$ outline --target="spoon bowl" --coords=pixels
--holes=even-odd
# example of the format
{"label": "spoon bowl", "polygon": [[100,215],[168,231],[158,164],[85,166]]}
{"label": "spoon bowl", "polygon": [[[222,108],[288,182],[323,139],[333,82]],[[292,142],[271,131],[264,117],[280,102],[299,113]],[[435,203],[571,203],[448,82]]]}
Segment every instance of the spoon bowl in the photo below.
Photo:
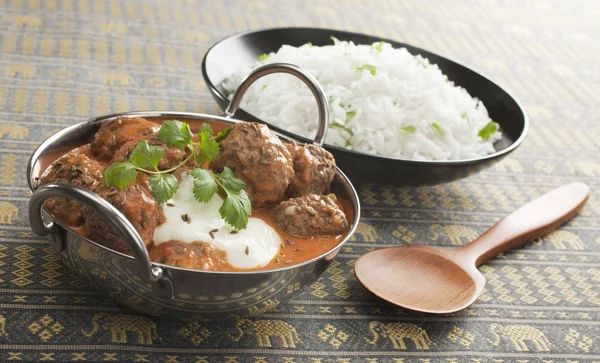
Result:
{"label": "spoon bowl", "polygon": [[457,249],[445,249],[419,245],[402,246],[379,249],[360,256],[355,263],[355,274],[360,283],[375,295],[391,303],[403,308],[424,313],[445,314],[453,313],[467,308],[479,297],[485,285],[485,277],[478,271],[477,267],[492,257],[550,232],[573,217],[585,204],[589,195],[589,187],[581,183],[571,183],[556,189],[523,206],[503,219],[478,238],[469,244]]}
{"label": "spoon bowl", "polygon": [[[473,303],[481,292],[485,284],[485,277],[474,267],[462,266],[452,259],[458,255],[452,250],[444,250],[421,245],[411,245],[403,247],[393,247],[380,249],[363,256],[356,262],[355,269],[358,279],[363,285],[369,287],[378,286],[374,289],[369,289],[377,296],[409,310],[438,314],[450,313],[464,309]],[[379,265],[376,273],[365,273],[365,269],[372,260],[377,260]],[[385,270],[385,279],[379,278]],[[402,269],[398,269],[397,265],[402,265]]]}

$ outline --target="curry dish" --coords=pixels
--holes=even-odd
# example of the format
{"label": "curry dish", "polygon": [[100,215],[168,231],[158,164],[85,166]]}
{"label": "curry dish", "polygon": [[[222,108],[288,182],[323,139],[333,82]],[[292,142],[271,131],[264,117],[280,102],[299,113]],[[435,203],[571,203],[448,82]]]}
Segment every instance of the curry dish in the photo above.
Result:
{"label": "curry dish", "polygon": [[[146,245],[152,261],[183,268],[220,271],[264,270],[292,265],[309,260],[331,250],[343,239],[350,229],[349,222],[353,217],[349,202],[341,195],[337,195],[330,189],[336,170],[334,157],[321,147],[283,141],[263,125],[255,123],[237,123],[232,126],[211,122],[204,124],[193,122],[189,125],[176,121],[155,122],[140,118],[119,118],[102,125],[89,144],[76,146],[62,155],[46,155],[45,170],[38,180],[38,186],[55,182],[67,182],[92,191],[120,210],[136,229]],[[58,220],[103,246],[124,253],[130,252],[123,238],[115,232],[105,219],[77,202],[63,198],[52,198],[45,202],[45,208]],[[165,122],[182,135],[190,135],[189,145],[181,142],[181,137],[164,137]]]}

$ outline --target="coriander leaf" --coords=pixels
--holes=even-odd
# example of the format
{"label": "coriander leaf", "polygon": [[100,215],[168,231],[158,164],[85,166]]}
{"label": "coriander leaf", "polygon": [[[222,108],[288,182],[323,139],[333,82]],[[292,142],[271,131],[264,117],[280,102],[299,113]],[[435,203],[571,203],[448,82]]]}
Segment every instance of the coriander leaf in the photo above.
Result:
{"label": "coriander leaf", "polygon": [[335,38],[337,37],[331,36],[330,37],[330,38],[334,43],[335,44],[341,41],[338,40],[340,39]]}
{"label": "coriander leaf", "polygon": [[137,172],[135,167],[132,163],[128,162],[123,162],[119,163],[113,163],[105,170],[104,175],[104,183],[108,186],[114,186],[121,190],[124,189],[134,181],[136,180],[137,176]]}
{"label": "coriander leaf", "polygon": [[164,150],[158,146],[150,146],[146,140],[141,140],[136,146],[132,152],[130,156],[130,161],[136,166],[143,169],[152,168],[158,171],[158,164],[164,154]]}
{"label": "coriander leaf", "polygon": [[193,135],[190,129],[188,124],[175,120],[171,120],[167,121],[164,121],[160,129],[157,134],[160,140],[164,142],[169,146],[174,146],[182,150],[183,150],[191,143],[193,139]]}
{"label": "coriander leaf", "polygon": [[258,57],[258,61],[262,61],[267,59],[269,58],[269,54],[265,54],[267,53],[263,54]]}
{"label": "coriander leaf", "polygon": [[202,135],[206,138],[208,138],[212,137],[213,133],[212,127],[207,123],[203,123],[201,126],[199,133],[199,139],[201,134]]}
{"label": "coriander leaf", "polygon": [[438,132],[440,136],[443,136],[444,134],[444,132],[442,128],[436,123],[432,123],[432,125],[437,132]]}
{"label": "coriander leaf", "polygon": [[347,148],[352,145],[351,141],[347,139],[346,141],[345,139],[345,143],[344,147]]}
{"label": "coriander leaf", "polygon": [[225,139],[232,129],[233,128],[229,127],[217,133],[215,140],[216,142],[220,142]]}
{"label": "coriander leaf", "polygon": [[386,43],[382,41],[379,42],[375,44],[377,44],[377,45],[373,47],[378,51],[381,52],[382,50],[382,46]]}
{"label": "coriander leaf", "polygon": [[227,192],[227,196],[219,210],[221,217],[229,224],[233,227],[239,230],[245,228],[248,222],[248,218],[251,212],[251,203],[245,191],[243,190],[237,192],[225,191]]}
{"label": "coriander leaf", "polygon": [[375,76],[376,74],[377,67],[372,65],[366,64],[364,64],[364,65],[356,69],[361,72],[366,70],[370,71],[371,75]]}
{"label": "coriander leaf", "polygon": [[339,129],[345,131],[351,135],[349,136],[354,136],[354,132],[350,129],[338,123],[332,122],[329,126],[330,128]]}
{"label": "coriander leaf", "polygon": [[399,128],[400,131],[403,132],[410,134],[411,134],[415,133],[416,129],[414,126],[410,125],[407,126]]}
{"label": "coriander leaf", "polygon": [[191,171],[190,174],[194,180],[193,181],[193,190],[194,196],[197,201],[205,203],[209,201],[217,191],[217,183],[215,182],[213,174],[208,170],[200,168],[196,168]]}
{"label": "coriander leaf", "polygon": [[354,111],[349,111],[347,112],[346,113],[346,117],[345,121],[347,122],[353,118],[356,114],[356,112]]}
{"label": "coriander leaf", "polygon": [[235,93],[235,90],[224,89],[226,90],[224,90],[226,97],[228,97]]}
{"label": "coriander leaf", "polygon": [[219,174],[217,174],[224,189],[235,192],[239,192],[240,190],[245,189],[245,182],[242,180],[237,178],[232,170],[228,167],[224,167],[223,171]]}
{"label": "coriander leaf", "polygon": [[207,162],[211,161],[218,155],[220,150],[217,142],[211,138],[213,133],[212,128],[206,123],[201,126],[201,130],[198,134],[198,144],[199,148],[195,157],[196,161],[201,165]]}
{"label": "coriander leaf", "polygon": [[312,42],[310,42],[306,43],[307,46],[312,47],[313,46]]}
{"label": "coriander leaf", "polygon": [[495,122],[491,121],[483,127],[479,132],[478,134],[481,138],[485,140],[489,139],[489,137],[497,131],[497,126]]}
{"label": "coriander leaf", "polygon": [[148,181],[152,191],[152,193],[156,200],[160,203],[164,203],[168,200],[172,198],[178,188],[178,180],[174,175],[170,174],[155,174],[150,177]]}
{"label": "coriander leaf", "polygon": [[467,113],[465,112],[466,113],[462,113],[460,116],[461,118],[466,119],[467,119]]}

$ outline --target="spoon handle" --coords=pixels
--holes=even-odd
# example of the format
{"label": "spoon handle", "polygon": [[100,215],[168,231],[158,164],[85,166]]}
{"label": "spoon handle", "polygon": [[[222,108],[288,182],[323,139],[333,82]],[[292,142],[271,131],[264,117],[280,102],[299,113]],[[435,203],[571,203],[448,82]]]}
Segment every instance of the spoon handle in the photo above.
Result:
{"label": "spoon handle", "polygon": [[501,253],[519,246],[527,242],[544,235],[552,231],[573,217],[585,204],[589,196],[589,188],[586,184],[575,182],[563,186],[551,191],[521,207],[504,218],[475,240],[457,251],[456,258],[474,261],[477,267]]}

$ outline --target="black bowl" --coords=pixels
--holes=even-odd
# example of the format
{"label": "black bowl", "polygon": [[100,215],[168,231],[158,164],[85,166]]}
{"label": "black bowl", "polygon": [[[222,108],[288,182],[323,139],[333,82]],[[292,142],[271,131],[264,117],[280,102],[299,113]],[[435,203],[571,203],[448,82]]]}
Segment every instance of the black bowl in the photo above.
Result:
{"label": "black bowl", "polygon": [[[494,144],[496,152],[482,157],[461,160],[445,161],[420,161],[391,157],[383,157],[349,150],[329,145],[324,145],[334,156],[338,165],[353,182],[372,182],[405,185],[435,184],[456,180],[476,173],[498,161],[520,145],[527,133],[529,122],[524,110],[515,98],[497,84],[481,74],[460,63],[413,46],[391,40],[356,33],[326,29],[308,28],[276,28],[236,34],[221,40],[208,50],[204,57],[202,64],[203,76],[214,98],[221,108],[225,109],[229,102],[222,85],[223,81],[241,68],[252,66],[261,54],[275,52],[284,44],[299,46],[310,42],[314,45],[320,46],[332,44],[331,37],[360,44],[371,44],[382,40],[397,48],[405,47],[413,55],[419,54],[438,66],[445,75],[457,85],[464,87],[470,95],[482,101],[486,107],[491,118],[500,125],[503,137]],[[275,130],[306,142],[311,141],[265,122],[239,108],[234,117],[239,119],[265,123]]]}

